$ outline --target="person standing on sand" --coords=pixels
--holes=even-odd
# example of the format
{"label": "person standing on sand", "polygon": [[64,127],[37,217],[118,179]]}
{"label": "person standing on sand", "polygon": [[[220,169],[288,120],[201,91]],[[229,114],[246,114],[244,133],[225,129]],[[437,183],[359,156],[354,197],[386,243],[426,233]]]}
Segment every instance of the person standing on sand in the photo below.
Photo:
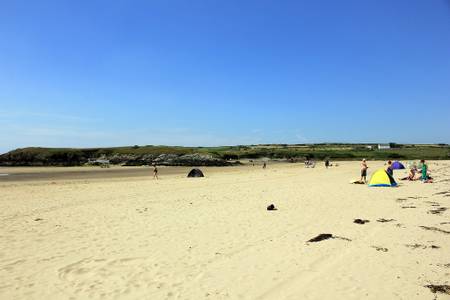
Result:
{"label": "person standing on sand", "polygon": [[428,172],[428,167],[426,163],[425,164],[425,160],[421,159],[423,160],[420,161],[422,165],[421,174],[422,172],[421,180],[423,181],[427,181],[428,179],[427,170]]}
{"label": "person standing on sand", "polygon": [[387,165],[386,172],[391,176],[393,176],[393,171],[392,162],[390,159],[387,163],[388,167]]}
{"label": "person standing on sand", "polygon": [[261,168],[266,169],[267,164],[266,163],[265,161],[263,164],[263,167]]}
{"label": "person standing on sand", "polygon": [[325,162],[325,166],[328,170],[328,168],[330,165],[330,163],[328,159],[326,159]]}
{"label": "person standing on sand", "polygon": [[367,171],[368,167],[367,164],[366,159],[363,159],[361,163],[361,175],[360,182],[362,182],[366,183],[367,181]]}
{"label": "person standing on sand", "polygon": [[154,174],[153,179],[159,180],[157,179],[159,179],[158,176],[158,170],[156,164],[154,165],[153,174]]}

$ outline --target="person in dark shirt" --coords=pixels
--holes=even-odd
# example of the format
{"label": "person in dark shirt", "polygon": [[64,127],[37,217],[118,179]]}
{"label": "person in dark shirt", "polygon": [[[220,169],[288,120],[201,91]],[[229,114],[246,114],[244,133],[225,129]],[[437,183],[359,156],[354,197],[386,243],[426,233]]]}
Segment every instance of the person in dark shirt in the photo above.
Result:
{"label": "person in dark shirt", "polygon": [[386,167],[386,172],[391,176],[393,176],[393,171],[392,162],[390,159],[387,164],[388,164],[387,169]]}

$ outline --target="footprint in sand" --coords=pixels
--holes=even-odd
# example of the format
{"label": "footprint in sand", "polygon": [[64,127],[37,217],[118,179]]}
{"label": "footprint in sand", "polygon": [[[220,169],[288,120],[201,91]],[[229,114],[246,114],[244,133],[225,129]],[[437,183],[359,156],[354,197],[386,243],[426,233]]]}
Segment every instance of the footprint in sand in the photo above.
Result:
{"label": "footprint in sand", "polygon": [[64,266],[58,270],[59,278],[68,282],[77,283],[77,287],[81,283],[88,284],[94,282],[103,282],[117,279],[130,274],[135,274],[144,271],[146,265],[143,261],[143,258],[125,258],[113,260],[99,259],[93,259],[89,258],[81,260],[75,263]]}
{"label": "footprint in sand", "polygon": [[140,257],[129,257],[125,258],[111,260],[103,259],[87,258],[65,266],[58,270],[58,274],[60,279],[68,285],[64,288],[70,293],[74,293],[75,298],[100,298],[102,294],[109,299],[122,296],[131,292],[131,290],[145,286],[149,292],[155,292],[159,290],[167,280],[167,274],[161,272],[161,268],[146,258]]}
{"label": "footprint in sand", "polygon": [[68,266],[63,267],[58,270],[59,278],[65,280],[70,281],[76,279],[77,277],[92,271],[96,269],[101,263],[107,261],[104,259],[84,259],[75,263],[67,265]]}
{"label": "footprint in sand", "polygon": [[397,198],[396,201],[399,202],[403,202],[408,200],[405,198]]}
{"label": "footprint in sand", "polygon": [[5,265],[3,265],[3,269],[9,271],[13,270],[16,266],[23,264],[23,263],[27,261],[24,259],[19,259],[21,260],[17,260],[13,262],[9,263]]}

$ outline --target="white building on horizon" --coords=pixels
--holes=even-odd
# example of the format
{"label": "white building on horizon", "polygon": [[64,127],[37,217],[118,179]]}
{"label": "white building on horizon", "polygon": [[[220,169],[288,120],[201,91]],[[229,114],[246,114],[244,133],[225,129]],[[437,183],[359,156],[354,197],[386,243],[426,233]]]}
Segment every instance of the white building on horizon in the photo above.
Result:
{"label": "white building on horizon", "polygon": [[390,145],[388,144],[378,144],[378,150],[381,150],[390,149]]}

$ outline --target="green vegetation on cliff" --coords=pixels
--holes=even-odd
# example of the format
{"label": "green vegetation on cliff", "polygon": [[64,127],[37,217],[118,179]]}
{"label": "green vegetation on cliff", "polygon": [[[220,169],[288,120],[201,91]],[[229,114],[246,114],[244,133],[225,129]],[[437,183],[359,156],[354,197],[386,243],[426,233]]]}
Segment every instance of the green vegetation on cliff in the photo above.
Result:
{"label": "green vegetation on cliff", "polygon": [[450,159],[450,147],[445,144],[431,145],[391,144],[391,149],[378,150],[376,144],[335,144],[325,143],[323,144],[305,144],[289,145],[285,144],[269,145],[249,145],[214,147],[190,147],[168,146],[139,146],[104,148],[87,148],[83,149],[69,148],[40,148],[34,147],[17,149],[0,156],[0,165],[60,165],[67,166],[84,164],[89,160],[100,158],[111,159],[117,163],[126,163],[131,161],[135,164],[147,164],[158,160],[161,155],[169,157],[178,157],[196,154],[214,158],[216,162],[230,160],[255,159],[261,158],[301,160],[305,158],[320,160],[327,158],[334,160],[358,160],[364,158],[372,160],[378,160],[397,159],[401,160],[426,159]]}

